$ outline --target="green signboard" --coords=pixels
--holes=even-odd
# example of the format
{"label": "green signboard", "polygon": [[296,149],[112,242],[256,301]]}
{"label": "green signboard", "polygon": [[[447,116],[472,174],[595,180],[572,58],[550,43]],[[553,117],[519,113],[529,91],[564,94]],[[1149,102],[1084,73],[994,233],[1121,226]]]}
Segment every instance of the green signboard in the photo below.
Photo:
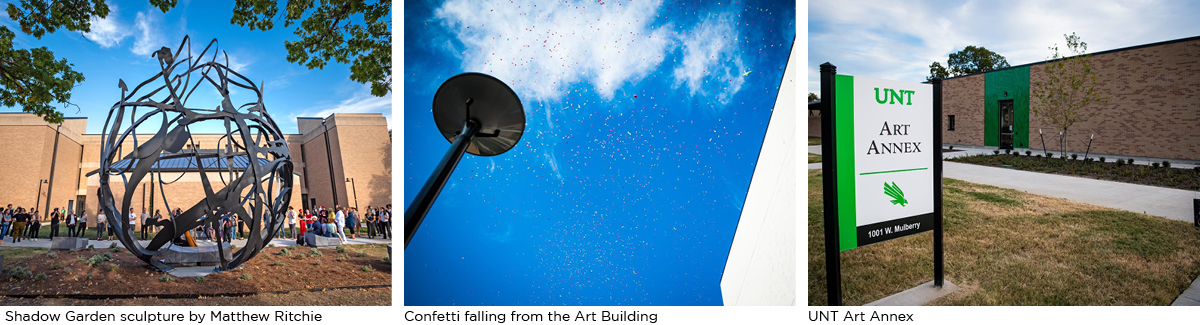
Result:
{"label": "green signboard", "polygon": [[929,84],[912,83],[841,75],[836,75],[835,112],[837,119],[835,145],[839,241],[839,248],[843,251],[878,242],[926,231],[933,229],[934,183],[934,142],[933,87]]}
{"label": "green signboard", "polygon": [[934,79],[930,85],[836,74],[836,66],[826,63],[821,65],[821,120],[823,184],[825,213],[824,222],[827,294],[830,305],[841,305],[840,252],[925,231],[933,231],[934,286],[941,287],[944,282],[944,270],[942,240],[941,151],[942,114],[941,107],[941,79]]}

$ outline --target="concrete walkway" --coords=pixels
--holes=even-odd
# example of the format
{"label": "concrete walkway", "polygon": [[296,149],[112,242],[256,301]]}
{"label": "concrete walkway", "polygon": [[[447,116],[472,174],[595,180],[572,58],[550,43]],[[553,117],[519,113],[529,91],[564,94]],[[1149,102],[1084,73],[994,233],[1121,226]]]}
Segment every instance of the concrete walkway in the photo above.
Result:
{"label": "concrete walkway", "polygon": [[[1200,192],[1060,175],[1040,173],[1003,168],[951,162],[943,162],[944,177],[1000,187],[1014,189],[1036,194],[1064,198],[1075,201],[1189,222],[1193,222],[1193,199],[1200,198]],[[971,147],[955,147],[964,151],[945,153],[947,159],[965,155],[992,154],[995,148]],[[1177,164],[1173,162],[1171,167],[1191,168],[1190,164],[1181,161]],[[820,154],[820,146],[809,146],[809,152]],[[820,164],[810,164],[808,169],[821,169]],[[1150,160],[1139,162],[1135,157],[1135,164],[1147,164]]]}
{"label": "concrete walkway", "polygon": [[[11,237],[6,236],[3,243],[0,247],[36,247],[49,248],[51,243],[50,239],[40,238],[36,242],[29,239],[23,239],[21,242],[13,243]],[[376,239],[369,239],[365,237],[359,237],[355,239],[347,239],[347,245],[366,244],[388,244],[392,243],[391,239],[386,239],[376,236]],[[89,245],[92,245],[96,248],[109,248],[112,243],[117,243],[117,245],[122,247],[118,240],[94,240],[89,237]],[[274,238],[268,244],[277,247],[282,247],[296,245],[295,240],[287,238]],[[231,243],[238,247],[245,247],[247,239],[234,239]],[[150,240],[138,240],[143,246],[149,244]],[[196,241],[198,244],[213,243],[202,239]]]}
{"label": "concrete walkway", "polygon": [[1040,173],[952,162],[944,162],[943,169],[944,177],[1024,191],[1036,194],[1064,198],[1075,201],[1189,222],[1193,221],[1193,199],[1200,198],[1200,192],[1092,179],[1086,178]]}
{"label": "concrete walkway", "polygon": [[[1067,176],[951,162],[943,162],[943,177],[1000,187],[1014,189],[1036,194],[1064,198],[1075,201],[1193,223],[1193,199],[1200,198],[1200,192]],[[1200,306],[1200,278],[1197,278],[1172,304],[1172,306]],[[946,159],[967,155],[994,154],[995,148],[956,146],[961,151],[945,153]],[[1135,164],[1146,165],[1163,160],[1141,157],[1102,155],[1109,160],[1134,158]],[[1200,164],[1195,161],[1171,160],[1172,168],[1190,169]],[[809,153],[820,154],[820,146],[809,146]],[[821,169],[819,164],[809,164],[809,169]]]}

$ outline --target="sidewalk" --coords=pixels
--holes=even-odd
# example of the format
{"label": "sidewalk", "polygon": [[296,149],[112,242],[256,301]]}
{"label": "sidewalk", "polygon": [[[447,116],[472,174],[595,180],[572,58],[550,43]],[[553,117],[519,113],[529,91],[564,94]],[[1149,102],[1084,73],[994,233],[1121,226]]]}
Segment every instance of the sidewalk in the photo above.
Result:
{"label": "sidewalk", "polygon": [[[1200,192],[1066,176],[951,162],[943,162],[943,176],[971,182],[1019,190],[1035,194],[1065,198],[1070,200],[1139,213],[1143,213],[1193,223],[1192,199],[1200,198]],[[963,151],[945,153],[946,159],[966,155],[993,154],[994,148],[968,146],[954,147]],[[1181,161],[1177,164],[1173,160],[1172,167],[1187,168],[1191,169],[1193,165]],[[820,146],[809,146],[809,153],[820,154]],[[810,164],[808,169],[820,169],[820,164]],[[1136,164],[1148,164],[1149,160],[1141,161],[1134,157]]]}
{"label": "sidewalk", "polygon": [[[16,243],[12,242],[11,237],[5,236],[4,243],[1,247],[36,247],[49,248],[51,243],[51,239],[40,238],[35,242],[28,239],[24,239],[20,242]],[[347,239],[347,245],[372,244],[388,244],[392,243],[392,239],[382,239],[378,235],[375,239],[369,239],[365,237],[359,237],[355,239]],[[120,247],[124,247],[116,240],[94,240],[89,237],[89,244],[97,248],[109,248],[112,243],[116,243]],[[295,245],[296,243],[294,239],[275,237],[267,244],[281,247]],[[245,247],[247,239],[236,239],[231,242],[238,247]],[[137,240],[143,246],[150,244],[150,240]],[[198,244],[212,243],[202,239],[197,241]]]}

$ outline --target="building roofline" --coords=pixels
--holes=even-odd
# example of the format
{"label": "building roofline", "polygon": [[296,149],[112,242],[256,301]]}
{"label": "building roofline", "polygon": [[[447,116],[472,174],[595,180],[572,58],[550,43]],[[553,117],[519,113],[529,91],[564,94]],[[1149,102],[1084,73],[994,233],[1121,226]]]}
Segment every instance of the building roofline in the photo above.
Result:
{"label": "building roofline", "polygon": [[[1197,40],[1200,40],[1200,36],[1194,36],[1185,38],[1163,41],[1127,47],[1108,50],[1092,53],[1084,54],[1081,56],[1091,55],[1093,56],[1118,52],[1171,44]],[[1036,65],[1075,57],[1075,56],[1051,60],[1045,60],[999,69],[983,72],[974,73],[965,75],[942,79],[947,80],[961,78],[984,74],[992,72],[1035,66]]]}

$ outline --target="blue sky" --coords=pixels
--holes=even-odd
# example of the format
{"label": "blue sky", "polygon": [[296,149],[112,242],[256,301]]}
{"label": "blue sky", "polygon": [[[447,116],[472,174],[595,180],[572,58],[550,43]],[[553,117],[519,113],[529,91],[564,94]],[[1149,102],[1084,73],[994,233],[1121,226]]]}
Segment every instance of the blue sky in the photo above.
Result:
{"label": "blue sky", "polygon": [[948,54],[962,50],[969,45],[981,46],[1006,57],[1010,65],[1020,65],[1045,60],[1053,54],[1049,47],[1059,44],[1060,51],[1065,51],[1064,35],[1074,32],[1086,42],[1090,53],[1200,35],[1200,2],[1156,0],[1138,1],[1103,1],[1081,0],[1058,1],[1021,0],[1013,1],[905,1],[902,6],[892,1],[809,1],[809,33],[808,92],[819,93],[819,65],[827,61],[839,67],[837,73],[922,83],[929,74],[929,65],[936,60],[945,66]]}
{"label": "blue sky", "polygon": [[[193,53],[198,54],[214,38],[218,39],[218,47],[228,54],[231,67],[263,88],[265,106],[284,133],[296,133],[296,117],[325,117],[333,112],[352,113],[381,113],[391,121],[391,96],[377,97],[370,95],[369,86],[350,81],[349,65],[331,62],[321,70],[311,70],[286,60],[285,40],[299,40],[292,32],[295,28],[284,28],[280,22],[273,30],[264,32],[230,24],[234,1],[183,1],[165,14],[149,5],[149,1],[108,1],[112,11],[106,19],[93,22],[92,31],[86,34],[64,30],[37,39],[20,32],[19,26],[4,13],[0,13],[0,24],[17,33],[14,48],[48,47],[59,58],[66,58],[87,79],[72,90],[72,101],[80,108],[71,107],[59,110],[69,117],[88,117],[87,133],[99,133],[110,108],[120,98],[119,79],[123,79],[131,89],[159,71],[158,62],[149,55],[164,45],[175,51],[185,35],[190,35]],[[199,124],[195,132],[213,133],[224,131],[215,124]],[[235,103],[255,101],[248,92],[242,93],[235,92],[232,97]],[[211,98],[199,98],[197,94],[188,104],[193,107],[212,108],[204,103]],[[19,112],[19,108],[5,107],[0,112]],[[214,90],[211,97],[217,98]]]}
{"label": "blue sky", "polygon": [[433,95],[443,81],[468,70],[493,75],[512,87],[524,104],[528,126],[517,148],[495,157],[465,156],[405,253],[404,304],[414,305],[719,305],[721,274],[795,34],[795,10],[793,1],[718,2],[702,1],[664,3],[655,1],[547,2],[531,5],[500,1],[408,1],[405,6],[404,121],[404,200],[406,208],[450,145],[436,130],[430,111]]}

